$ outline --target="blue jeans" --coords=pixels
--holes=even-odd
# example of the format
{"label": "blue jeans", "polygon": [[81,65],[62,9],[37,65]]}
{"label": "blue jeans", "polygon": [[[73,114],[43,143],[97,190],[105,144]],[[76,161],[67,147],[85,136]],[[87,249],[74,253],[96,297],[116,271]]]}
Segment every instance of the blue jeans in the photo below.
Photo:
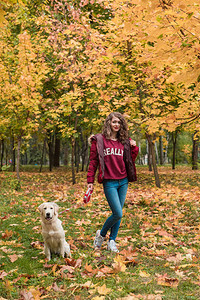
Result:
{"label": "blue jeans", "polygon": [[128,180],[129,179],[125,178],[124,179],[116,180],[104,180],[103,182],[104,192],[107,199],[109,205],[112,211],[112,215],[108,218],[104,224],[100,234],[104,237],[105,237],[109,229],[111,230],[109,240],[115,240],[117,236],[121,221],[122,215],[122,209],[124,205],[125,200],[128,187]]}

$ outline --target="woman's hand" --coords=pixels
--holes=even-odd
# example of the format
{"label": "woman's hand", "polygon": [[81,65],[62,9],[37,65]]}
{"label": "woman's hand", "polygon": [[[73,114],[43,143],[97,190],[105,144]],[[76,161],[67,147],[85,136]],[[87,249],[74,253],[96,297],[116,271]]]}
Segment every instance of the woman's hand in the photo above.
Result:
{"label": "woman's hand", "polygon": [[89,183],[88,185],[88,189],[94,190],[93,189],[93,183]]}
{"label": "woman's hand", "polygon": [[136,141],[135,141],[131,139],[130,142],[131,147],[132,146],[136,146]]}

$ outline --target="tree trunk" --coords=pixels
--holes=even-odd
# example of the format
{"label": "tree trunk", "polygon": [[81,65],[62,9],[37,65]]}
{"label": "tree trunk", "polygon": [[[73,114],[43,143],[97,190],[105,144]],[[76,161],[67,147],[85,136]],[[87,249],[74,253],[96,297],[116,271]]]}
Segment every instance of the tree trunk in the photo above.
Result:
{"label": "tree trunk", "polygon": [[17,178],[20,183],[20,172],[19,174],[20,170],[20,156],[21,142],[21,137],[20,135],[17,139],[17,166],[16,164]]}
{"label": "tree trunk", "polygon": [[28,165],[28,155],[26,150],[25,155],[25,165]]}
{"label": "tree trunk", "polygon": [[14,137],[11,138],[11,142],[12,156],[12,171],[15,172],[16,161],[15,156],[16,158],[15,151]]}
{"label": "tree trunk", "polygon": [[172,134],[173,149],[172,163],[172,167],[173,171],[175,169],[176,159],[176,152],[177,138],[178,132],[177,130],[173,133]]}
{"label": "tree trunk", "polygon": [[64,156],[63,160],[64,166],[67,166],[69,161],[69,146],[67,141],[66,144],[65,142],[63,146],[64,150]]}
{"label": "tree trunk", "polygon": [[157,143],[156,140],[154,144],[155,148],[156,160],[157,164],[159,164],[159,157],[158,150]]}
{"label": "tree trunk", "polygon": [[[0,171],[2,171],[2,167],[3,163],[1,159],[0,166]],[[1,139],[0,142],[0,154],[1,152],[1,148],[2,144],[1,143]]]}
{"label": "tree trunk", "polygon": [[159,142],[160,156],[160,165],[163,165],[164,163],[163,147],[163,145],[162,136],[159,137]]}
{"label": "tree trunk", "polygon": [[79,142],[77,138],[75,140],[75,161],[76,171],[78,174],[79,170],[80,158],[80,151]]}
{"label": "tree trunk", "polygon": [[[74,184],[76,183],[75,172],[75,166],[74,162],[75,152],[75,138],[73,135],[71,138],[71,148],[72,146],[71,160],[72,176],[72,183]],[[74,126],[75,132],[77,129],[78,117],[78,113],[76,112],[75,122]]]}
{"label": "tree trunk", "polygon": [[152,155],[151,150],[152,150],[148,140],[147,138],[147,147],[148,161],[149,171],[150,171],[154,170],[152,168]]}
{"label": "tree trunk", "polygon": [[82,166],[81,170],[82,172],[84,171],[84,167],[86,162],[86,157],[88,146],[88,136],[85,137],[85,142],[84,139],[83,134],[81,129],[80,133],[81,131],[81,136],[82,150],[81,154],[82,160]]}
{"label": "tree trunk", "polygon": [[84,171],[85,157],[85,145],[83,135],[82,130],[80,130],[80,136],[82,147],[81,146],[82,149],[81,154],[82,164],[81,171]]}
{"label": "tree trunk", "polygon": [[9,162],[8,153],[8,149],[9,148],[5,147],[5,156],[6,164],[7,166]]}
{"label": "tree trunk", "polygon": [[1,151],[1,165],[0,165],[2,169],[3,163],[4,149],[4,141],[2,138],[0,147]]}
{"label": "tree trunk", "polygon": [[59,167],[60,165],[60,160],[59,162],[60,158],[60,137],[59,139],[57,132],[55,135],[55,146],[54,150],[55,148],[54,155],[54,167]]}
{"label": "tree trunk", "polygon": [[158,171],[156,163],[155,151],[154,144],[152,140],[152,137],[150,135],[146,134],[147,139],[148,140],[149,148],[149,149],[151,153],[152,158],[152,162],[154,173],[156,186],[160,188],[161,187],[160,182]]}
{"label": "tree trunk", "polygon": [[71,160],[72,176],[72,183],[74,184],[76,183],[75,172],[74,156],[75,154],[75,138],[73,137],[71,137],[71,145],[72,147]]}
{"label": "tree trunk", "polygon": [[168,161],[168,149],[169,141],[170,137],[168,132],[166,135],[167,144],[165,148],[164,157],[164,163],[168,163],[169,159]]}
{"label": "tree trunk", "polygon": [[192,157],[192,170],[198,170],[198,146],[199,142],[198,139],[193,136],[193,142]]}
{"label": "tree trunk", "polygon": [[49,170],[51,173],[53,166],[53,138],[54,137],[50,136],[48,141],[49,155]]}
{"label": "tree trunk", "polygon": [[138,142],[138,149],[139,147],[138,158],[139,158],[138,161],[139,165],[142,165],[142,159],[140,154],[141,152],[141,144],[142,143]]}
{"label": "tree trunk", "polygon": [[46,145],[46,139],[45,137],[43,144],[42,152],[40,164],[40,168],[39,172],[41,173],[43,164],[45,149]]}

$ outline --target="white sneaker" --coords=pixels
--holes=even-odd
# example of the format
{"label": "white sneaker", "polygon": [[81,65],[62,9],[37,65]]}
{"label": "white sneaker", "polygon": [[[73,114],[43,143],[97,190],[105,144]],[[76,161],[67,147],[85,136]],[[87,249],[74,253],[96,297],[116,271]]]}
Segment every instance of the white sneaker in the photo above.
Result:
{"label": "white sneaker", "polygon": [[108,245],[107,249],[113,252],[119,253],[119,249],[118,251],[116,244],[114,240],[110,240],[109,242],[108,240],[107,247]]}
{"label": "white sneaker", "polygon": [[99,248],[100,249],[104,240],[104,237],[100,235],[100,232],[102,231],[98,230],[97,229],[96,235],[94,241],[94,248]]}

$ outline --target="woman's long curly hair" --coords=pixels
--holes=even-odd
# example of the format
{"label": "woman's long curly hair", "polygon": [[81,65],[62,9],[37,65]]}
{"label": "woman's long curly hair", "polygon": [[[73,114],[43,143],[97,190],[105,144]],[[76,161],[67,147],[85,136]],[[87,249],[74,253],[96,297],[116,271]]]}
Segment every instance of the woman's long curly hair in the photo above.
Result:
{"label": "woman's long curly hair", "polygon": [[104,127],[103,128],[102,133],[105,137],[106,139],[110,139],[112,131],[111,128],[111,121],[113,118],[114,117],[118,118],[120,121],[120,129],[117,134],[117,139],[123,144],[124,144],[126,139],[128,139],[128,127],[127,123],[125,119],[122,115],[121,113],[117,112],[113,112],[109,114],[104,123]]}

